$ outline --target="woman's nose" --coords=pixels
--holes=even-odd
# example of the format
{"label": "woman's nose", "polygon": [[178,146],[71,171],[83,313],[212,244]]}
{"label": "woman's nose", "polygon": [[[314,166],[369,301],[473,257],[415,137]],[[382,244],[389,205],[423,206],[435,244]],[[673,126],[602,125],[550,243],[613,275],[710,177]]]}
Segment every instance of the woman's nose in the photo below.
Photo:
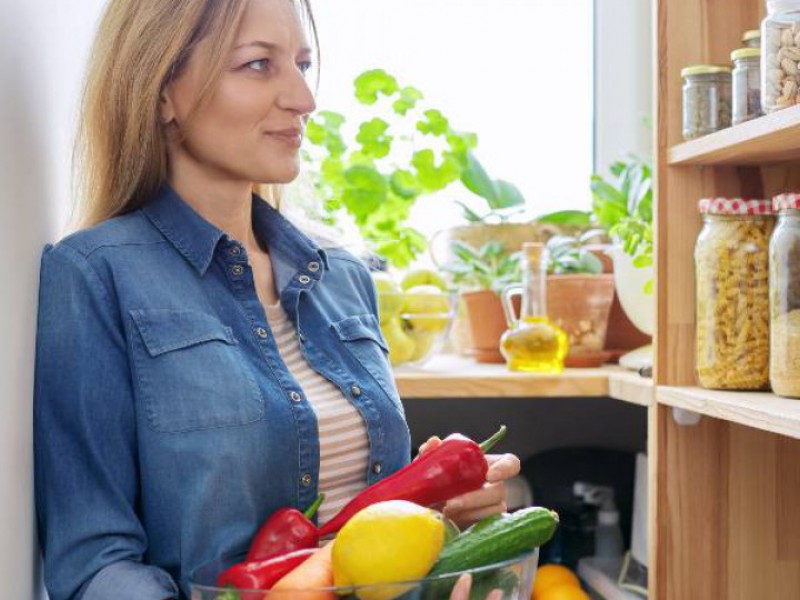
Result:
{"label": "woman's nose", "polygon": [[282,108],[296,112],[303,115],[307,115],[313,113],[316,108],[316,101],[305,76],[303,72],[299,69],[293,69],[287,77],[285,88],[279,98],[279,104]]}

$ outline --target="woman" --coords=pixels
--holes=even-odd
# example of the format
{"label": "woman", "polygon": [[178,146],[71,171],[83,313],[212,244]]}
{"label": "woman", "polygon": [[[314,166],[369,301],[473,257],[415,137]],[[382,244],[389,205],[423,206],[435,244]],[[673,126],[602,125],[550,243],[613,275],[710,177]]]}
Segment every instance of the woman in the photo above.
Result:
{"label": "woman", "polygon": [[[83,108],[81,171],[86,178],[81,230],[46,248],[42,259],[35,403],[36,494],[47,586],[52,600],[160,600],[187,596],[191,571],[207,561],[243,550],[259,526],[274,510],[287,506],[307,507],[321,490],[329,495],[321,520],[327,518],[358,491],[404,466],[410,458],[409,434],[380,333],[374,289],[368,272],[358,260],[340,249],[322,249],[251,191],[252,183],[287,184],[299,174],[298,152],[305,122],[316,106],[305,76],[313,59],[304,24],[314,33],[310,7],[287,0],[111,0],[103,19],[93,52]],[[463,524],[504,509],[504,480],[519,471],[518,459],[509,455],[494,458],[486,488],[451,501],[444,510]]]}

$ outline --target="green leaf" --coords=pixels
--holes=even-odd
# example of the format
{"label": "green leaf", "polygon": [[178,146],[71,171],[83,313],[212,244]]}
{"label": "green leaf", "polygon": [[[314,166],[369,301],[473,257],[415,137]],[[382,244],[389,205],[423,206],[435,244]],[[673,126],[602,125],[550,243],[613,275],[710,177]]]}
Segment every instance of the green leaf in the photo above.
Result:
{"label": "green leaf", "polygon": [[508,181],[502,180],[495,180],[495,188],[496,192],[494,202],[489,205],[494,210],[508,208],[514,206],[525,205],[525,200],[518,188]]}
{"label": "green leaf", "polygon": [[439,110],[433,109],[429,109],[423,113],[426,118],[425,120],[420,120],[417,124],[417,129],[424,134],[430,134],[436,136],[440,136],[446,134],[449,129],[449,123]]}
{"label": "green leaf", "polygon": [[644,283],[643,290],[646,295],[652,295],[654,290],[654,281],[651,279]]}
{"label": "green leaf", "polygon": [[477,195],[487,200],[490,208],[496,200],[497,193],[495,188],[494,183],[474,154],[468,153],[468,166],[462,173],[461,180],[465,187]]}
{"label": "green leaf", "polygon": [[390,185],[393,192],[402,198],[411,199],[416,198],[422,192],[421,188],[412,172],[403,169],[399,169],[392,174],[390,178]]}
{"label": "green leaf", "polygon": [[633,258],[632,262],[635,268],[646,268],[652,266],[653,262],[653,257],[650,255],[642,254]]}
{"label": "green leaf", "polygon": [[356,140],[361,144],[363,153],[375,158],[382,158],[387,156],[391,150],[392,136],[385,134],[389,128],[389,124],[384,120],[377,117],[361,124]]}
{"label": "green leaf", "polygon": [[537,223],[572,226],[577,227],[587,227],[591,225],[591,213],[587,211],[569,210],[559,211],[546,214],[536,218]]}
{"label": "green leaf", "polygon": [[372,212],[378,209],[387,197],[387,185],[383,176],[373,167],[357,165],[349,168],[343,173],[347,186],[344,191],[343,201],[348,210],[355,218],[357,222],[364,222]]}
{"label": "green leaf", "polygon": [[451,183],[457,180],[461,172],[459,163],[451,156],[444,155],[440,164],[436,165],[433,151],[429,149],[425,149],[414,153],[411,161],[417,172],[417,179],[425,190],[430,191],[437,191],[442,189]]}
{"label": "green leaf", "polygon": [[369,105],[373,104],[377,101],[379,93],[390,96],[398,91],[398,85],[395,78],[382,69],[375,69],[364,72],[357,77],[354,82],[355,90],[355,96],[361,104]]}
{"label": "green leaf", "polygon": [[601,274],[603,271],[603,264],[597,256],[591,252],[582,252],[581,265],[582,272],[593,274]]}
{"label": "green leaf", "polygon": [[423,99],[423,94],[415,88],[410,86],[407,86],[399,90],[400,96],[392,105],[394,112],[402,116],[414,108],[419,100]]}
{"label": "green leaf", "polygon": [[482,217],[479,215],[463,202],[456,200],[455,203],[461,207],[463,211],[463,215],[466,220],[473,223],[482,222]]}

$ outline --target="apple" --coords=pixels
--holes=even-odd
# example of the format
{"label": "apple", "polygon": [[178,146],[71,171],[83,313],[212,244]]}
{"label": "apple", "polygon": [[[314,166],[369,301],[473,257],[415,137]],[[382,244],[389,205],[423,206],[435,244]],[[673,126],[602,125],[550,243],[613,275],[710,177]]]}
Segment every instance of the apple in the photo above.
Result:
{"label": "apple", "polygon": [[401,289],[391,276],[384,272],[373,272],[372,276],[378,295],[378,301],[379,317],[381,322],[397,317],[403,309],[404,301]]}
{"label": "apple", "polygon": [[381,324],[382,333],[389,347],[389,357],[391,365],[396,365],[407,362],[411,359],[415,352],[415,343],[404,330],[400,319],[396,318],[384,320]]}
{"label": "apple", "polygon": [[434,285],[418,285],[407,290],[403,310],[404,316],[415,331],[441,332],[446,328],[450,320],[450,297]]}
{"label": "apple", "polygon": [[416,286],[429,285],[435,286],[441,291],[446,291],[448,286],[446,282],[441,275],[434,271],[429,269],[416,269],[407,272],[401,281],[400,285],[403,290],[408,291]]}

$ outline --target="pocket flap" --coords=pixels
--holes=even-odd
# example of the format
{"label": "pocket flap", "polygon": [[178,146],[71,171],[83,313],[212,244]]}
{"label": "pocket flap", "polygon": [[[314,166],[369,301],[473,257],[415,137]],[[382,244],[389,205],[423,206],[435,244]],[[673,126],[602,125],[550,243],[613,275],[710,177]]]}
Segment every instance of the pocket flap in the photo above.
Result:
{"label": "pocket flap", "polygon": [[129,313],[141,335],[148,352],[153,357],[178,349],[213,340],[217,340],[233,345],[238,344],[231,328],[221,323],[216,317],[202,312],[185,310],[157,309],[147,309],[145,310],[130,310]]}
{"label": "pocket flap", "polygon": [[381,332],[379,323],[375,316],[370,314],[352,316],[333,323],[332,326],[337,333],[340,339],[344,341],[352,341],[365,339],[373,341],[379,345],[388,353],[388,346]]}

